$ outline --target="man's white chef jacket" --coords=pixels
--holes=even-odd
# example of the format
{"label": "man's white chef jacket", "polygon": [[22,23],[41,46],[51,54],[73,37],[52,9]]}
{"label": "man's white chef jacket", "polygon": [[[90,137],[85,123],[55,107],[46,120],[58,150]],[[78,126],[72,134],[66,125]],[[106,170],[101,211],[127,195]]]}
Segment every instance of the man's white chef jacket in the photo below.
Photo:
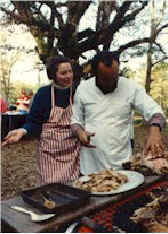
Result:
{"label": "man's white chef jacket", "polygon": [[118,86],[112,93],[105,94],[95,85],[95,77],[85,81],[82,81],[78,88],[74,97],[73,112],[72,120],[71,124],[77,123],[83,126],[85,130],[95,133],[95,137],[91,137],[91,144],[96,145],[96,148],[89,148],[82,146],[81,149],[80,161],[81,173],[85,175],[109,168],[121,169],[122,163],[129,161],[132,152],[131,149],[130,138],[131,116],[132,110],[136,109],[143,115],[146,121],[149,121],[155,113],[160,113],[164,115],[161,108],[151,97],[146,94],[145,89],[134,81],[120,76]]}

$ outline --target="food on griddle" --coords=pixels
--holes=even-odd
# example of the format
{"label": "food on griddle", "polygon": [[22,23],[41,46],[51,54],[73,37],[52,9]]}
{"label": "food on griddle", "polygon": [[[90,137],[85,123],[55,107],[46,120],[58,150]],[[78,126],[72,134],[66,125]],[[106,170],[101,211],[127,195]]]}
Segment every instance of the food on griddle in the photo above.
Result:
{"label": "food on griddle", "polygon": [[44,206],[45,207],[49,209],[52,209],[56,207],[56,203],[54,201],[48,200],[46,199],[43,204]]}
{"label": "food on griddle", "polygon": [[46,192],[41,192],[41,194],[40,194],[43,200],[44,200],[43,204],[44,206],[45,207],[49,209],[54,209],[56,206],[56,202],[50,199],[47,199],[49,198],[44,195],[48,193]]}
{"label": "food on griddle", "polygon": [[124,164],[123,165],[124,168],[127,169],[138,171],[145,174],[156,174],[160,175],[164,174],[168,174],[168,151],[163,151],[165,152],[161,153],[158,148],[157,154],[153,156],[151,152],[146,156],[145,156],[142,154],[138,153],[135,155],[133,155],[130,161]]}
{"label": "food on griddle", "polygon": [[81,189],[86,190],[90,192],[110,192],[113,190],[117,189],[123,184],[129,181],[127,176],[112,169],[109,170],[107,170],[92,174],[89,175],[90,179],[89,181],[85,182],[83,182],[79,180],[75,182],[75,186]]}
{"label": "food on griddle", "polygon": [[147,203],[145,207],[142,207],[136,210],[131,218],[133,221],[142,225],[150,232],[168,232],[168,188],[164,188],[164,189],[157,190],[149,193],[147,194],[153,199],[152,201]]}

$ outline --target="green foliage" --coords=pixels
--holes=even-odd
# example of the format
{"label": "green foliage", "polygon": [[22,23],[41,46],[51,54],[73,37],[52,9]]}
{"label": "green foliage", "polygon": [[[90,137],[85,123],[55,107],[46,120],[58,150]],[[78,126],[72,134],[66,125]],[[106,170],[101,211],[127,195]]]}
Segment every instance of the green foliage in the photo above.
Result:
{"label": "green foliage", "polygon": [[[164,71],[168,71],[168,62],[162,62],[158,64],[154,67],[153,72],[162,71],[160,70]],[[167,78],[168,80],[168,77]]]}
{"label": "green foliage", "polygon": [[168,63],[166,63],[164,62],[157,65],[154,69],[152,73],[152,80],[151,87],[151,91],[150,93],[154,100],[156,100],[162,107],[165,112],[165,114],[168,110]]}
{"label": "green foliage", "polygon": [[11,68],[13,64],[14,61],[10,61],[10,62],[7,60],[3,58],[1,58],[0,63],[0,68],[1,78],[0,78],[2,93],[3,93],[5,98],[7,101],[8,103],[13,97],[12,93],[15,89],[13,85],[12,85],[10,80]]}
{"label": "green foliage", "polygon": [[2,32],[0,32],[0,44],[7,48],[6,49],[4,50],[1,49],[0,66],[0,78],[2,91],[4,94],[6,101],[9,102],[13,97],[12,93],[14,90],[15,89],[11,82],[11,72],[12,68],[16,62],[19,56],[19,50],[12,50],[14,51],[8,50],[8,47],[7,47],[9,38],[7,31],[5,34],[2,30]]}

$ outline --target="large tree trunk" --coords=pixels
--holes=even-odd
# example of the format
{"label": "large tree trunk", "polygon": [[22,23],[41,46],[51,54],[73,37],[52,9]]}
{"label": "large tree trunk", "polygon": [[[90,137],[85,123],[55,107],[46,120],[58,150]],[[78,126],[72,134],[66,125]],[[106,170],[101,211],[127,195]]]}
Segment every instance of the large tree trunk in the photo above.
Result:
{"label": "large tree trunk", "polygon": [[[26,24],[30,29],[38,44],[38,51],[41,60],[45,63],[47,58],[53,55],[60,53],[79,63],[79,58],[85,58],[85,53],[89,51],[108,50],[116,35],[123,27],[128,27],[129,23],[134,21],[139,13],[147,6],[149,1],[141,1],[137,4],[133,4],[134,1],[118,1],[120,0],[104,1],[100,0],[95,2],[90,0],[72,1],[69,0],[65,1],[11,1],[14,6],[10,8],[0,7],[0,10],[4,11],[9,19],[14,19],[17,24],[20,23]],[[87,28],[82,31],[78,31],[81,18],[85,16],[86,10],[95,3],[97,10],[97,23],[95,29]],[[150,37],[141,37],[127,43],[120,44],[116,52],[120,54],[124,51],[139,44],[152,42]],[[168,23],[157,30],[156,34],[158,35],[164,27],[168,27]],[[45,15],[43,9],[48,9],[49,14]],[[112,18],[111,16],[113,11],[116,11]]]}
{"label": "large tree trunk", "polygon": [[145,88],[147,93],[150,93],[151,80],[152,66],[152,49],[153,43],[155,39],[155,33],[156,29],[155,24],[154,18],[155,20],[155,3],[154,1],[156,0],[152,0],[152,8],[151,12],[152,10],[151,19],[151,33],[150,35],[151,39],[151,43],[150,41],[148,50],[147,55],[147,62],[146,77],[146,81]]}
{"label": "large tree trunk", "polygon": [[[118,9],[117,4],[117,2],[115,1],[100,1],[97,14],[96,25],[96,31],[102,30],[103,29],[108,28],[108,27],[110,24],[110,18],[111,14],[113,11]],[[104,42],[103,45],[103,50],[109,50],[111,44],[111,40]]]}
{"label": "large tree trunk", "polygon": [[147,93],[150,93],[151,85],[151,81],[152,81],[151,77],[152,71],[152,43],[150,43],[150,45],[149,49],[147,53],[147,62],[146,77],[146,81],[145,88]]}
{"label": "large tree trunk", "polygon": [[149,48],[147,54],[147,61],[146,78],[146,82],[145,86],[146,92],[150,94],[151,87],[151,83],[152,79],[151,79],[153,63],[152,59],[153,49],[154,48],[152,48],[157,36],[157,33],[158,27],[163,17],[165,9],[166,9],[166,0],[163,1],[162,9],[160,11],[160,17],[156,19],[155,12],[155,0],[152,0],[151,17],[151,32],[150,36],[151,40],[149,44]]}

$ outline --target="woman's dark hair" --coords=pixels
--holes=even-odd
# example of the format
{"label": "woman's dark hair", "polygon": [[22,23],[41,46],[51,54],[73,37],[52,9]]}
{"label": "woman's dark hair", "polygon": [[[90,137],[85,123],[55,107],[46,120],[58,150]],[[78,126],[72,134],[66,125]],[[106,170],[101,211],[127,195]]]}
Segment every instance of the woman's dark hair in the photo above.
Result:
{"label": "woman's dark hair", "polygon": [[116,62],[120,63],[119,60],[120,54],[118,52],[114,52],[104,51],[102,52],[98,52],[100,53],[96,54],[92,60],[91,64],[92,72],[95,75],[97,75],[98,65],[100,62],[103,62],[106,66],[111,67],[113,60],[118,61]]}
{"label": "woman's dark hair", "polygon": [[47,60],[46,67],[47,71],[48,79],[52,80],[56,80],[56,73],[58,70],[58,65],[61,63],[67,63],[65,62],[71,63],[71,60],[69,58],[61,56],[60,54],[59,56],[51,57]]}

